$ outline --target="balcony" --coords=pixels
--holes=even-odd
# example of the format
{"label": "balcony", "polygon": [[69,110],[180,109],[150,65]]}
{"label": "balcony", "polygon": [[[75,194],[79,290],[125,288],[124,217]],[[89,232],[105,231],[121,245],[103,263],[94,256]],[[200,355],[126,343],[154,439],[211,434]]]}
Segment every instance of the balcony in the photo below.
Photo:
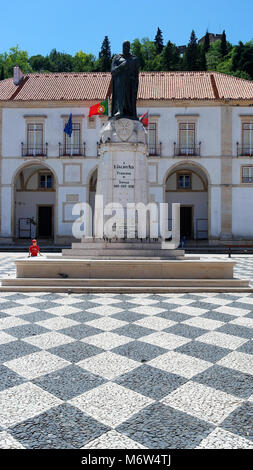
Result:
{"label": "balcony", "polygon": [[26,145],[23,143],[21,143],[21,153],[22,157],[47,157],[48,153],[48,144],[41,144],[30,146],[31,145]]}
{"label": "balcony", "polygon": [[249,145],[245,146],[246,145],[240,146],[238,142],[237,143],[237,157],[242,156],[247,156],[252,157],[253,155],[253,145]]}
{"label": "balcony", "polygon": [[155,156],[159,157],[161,156],[162,148],[162,144],[160,141],[160,143],[154,146],[149,145],[149,156]]}
{"label": "balcony", "polygon": [[72,144],[64,145],[60,143],[59,144],[59,157],[66,156],[72,157],[81,156],[85,156],[85,143],[81,144],[83,145],[76,144]]}
{"label": "balcony", "polygon": [[183,156],[190,157],[194,156],[196,157],[200,157],[201,151],[201,141],[198,145],[188,146],[181,146],[183,145],[178,146],[174,141],[174,157],[179,156]]}

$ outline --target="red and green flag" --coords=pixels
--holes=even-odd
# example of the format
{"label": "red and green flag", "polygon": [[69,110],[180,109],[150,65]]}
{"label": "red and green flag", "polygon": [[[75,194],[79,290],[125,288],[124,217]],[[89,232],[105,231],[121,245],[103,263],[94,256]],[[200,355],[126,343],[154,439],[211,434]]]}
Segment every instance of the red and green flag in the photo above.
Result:
{"label": "red and green flag", "polygon": [[149,112],[144,113],[139,119],[141,123],[142,122],[145,127],[148,127],[149,123]]}
{"label": "red and green flag", "polygon": [[103,101],[90,107],[89,112],[88,118],[89,117],[95,115],[108,115],[108,100],[104,101]]}

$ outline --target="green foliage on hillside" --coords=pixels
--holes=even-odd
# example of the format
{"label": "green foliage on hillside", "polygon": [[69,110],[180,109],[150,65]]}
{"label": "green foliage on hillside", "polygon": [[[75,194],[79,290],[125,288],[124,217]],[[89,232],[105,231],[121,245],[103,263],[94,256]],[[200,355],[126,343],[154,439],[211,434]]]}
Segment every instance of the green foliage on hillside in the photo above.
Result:
{"label": "green foliage on hillside", "polygon": [[[169,41],[164,45],[162,32],[159,27],[153,41],[146,37],[142,39],[137,38],[132,41],[131,50],[139,59],[139,66],[141,71],[217,71],[253,81],[253,40],[243,44],[240,40],[239,45],[233,45],[227,41],[225,30],[222,34],[221,39],[212,43],[209,39],[209,34],[207,30],[203,43],[199,44],[194,29],[191,33],[188,44],[181,55],[179,46]],[[7,52],[0,53],[0,80],[13,76],[13,66],[19,65],[23,73],[70,72],[94,72],[98,71],[107,72],[111,70],[112,53],[109,38],[105,35],[98,57],[82,50],[72,55],[53,49],[46,57],[40,54],[29,57],[27,52],[22,50],[17,46],[13,47]]]}

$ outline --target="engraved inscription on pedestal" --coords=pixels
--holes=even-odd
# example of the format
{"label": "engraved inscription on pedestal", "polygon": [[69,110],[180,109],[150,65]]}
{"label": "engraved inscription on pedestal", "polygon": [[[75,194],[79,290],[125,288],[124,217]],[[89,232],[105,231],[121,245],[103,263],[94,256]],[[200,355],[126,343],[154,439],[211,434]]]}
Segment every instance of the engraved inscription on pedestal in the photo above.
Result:
{"label": "engraved inscription on pedestal", "polygon": [[115,164],[114,163],[113,172],[113,176],[114,182],[113,186],[114,188],[127,189],[134,189],[135,168],[134,165],[123,161],[124,162],[119,162]]}

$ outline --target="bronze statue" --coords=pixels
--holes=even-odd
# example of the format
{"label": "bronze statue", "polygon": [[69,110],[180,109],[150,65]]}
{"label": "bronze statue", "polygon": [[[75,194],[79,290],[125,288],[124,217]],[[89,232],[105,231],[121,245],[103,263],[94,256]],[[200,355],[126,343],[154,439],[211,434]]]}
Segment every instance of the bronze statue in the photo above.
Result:
{"label": "bronze statue", "polygon": [[138,60],[136,56],[130,53],[130,41],[124,41],[123,46],[123,54],[116,55],[113,59],[111,72],[112,76],[112,95],[111,118],[127,118],[137,120],[136,104],[138,88]]}

